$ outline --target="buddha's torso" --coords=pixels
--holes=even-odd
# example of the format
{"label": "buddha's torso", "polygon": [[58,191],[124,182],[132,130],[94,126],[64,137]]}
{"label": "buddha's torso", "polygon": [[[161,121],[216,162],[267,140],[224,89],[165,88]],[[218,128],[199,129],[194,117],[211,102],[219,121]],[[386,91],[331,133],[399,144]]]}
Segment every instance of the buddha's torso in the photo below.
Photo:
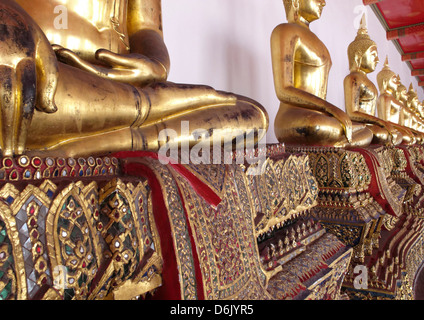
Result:
{"label": "buddha's torso", "polygon": [[418,120],[415,113],[413,113],[415,112],[411,110],[411,127],[414,129],[418,129]]}
{"label": "buddha's torso", "polygon": [[360,112],[365,113],[369,115],[375,116],[376,108],[376,103],[378,92],[376,87],[366,76],[361,74],[361,84],[359,88],[360,92],[359,93],[359,101],[358,108]]}
{"label": "buddha's torso", "polygon": [[393,122],[394,123],[399,123],[400,114],[401,106],[399,106],[395,98],[393,98],[392,102],[391,100],[390,111],[390,117],[389,121]]}
{"label": "buddha's torso", "polygon": [[403,113],[403,122],[407,121],[408,115],[402,111],[403,107],[402,105],[390,91],[386,91],[381,94],[383,102],[379,108],[379,115],[383,120],[392,122],[393,123],[400,124],[401,112]]}
{"label": "buddha's torso", "polygon": [[128,46],[128,36],[126,28],[127,6],[127,0],[16,0],[35,21],[38,24],[52,44],[58,44],[74,51],[85,60],[90,61],[94,61],[94,54],[100,47],[118,53],[127,53],[129,49]]}
{"label": "buddha's torso", "polygon": [[411,127],[412,123],[412,116],[410,112],[405,108],[403,108],[402,111],[403,119],[403,123],[400,124],[407,127]]}
{"label": "buddha's torso", "polygon": [[326,98],[327,91],[328,75],[332,65],[331,58],[327,48],[315,34],[308,29],[299,27],[299,40],[294,53],[294,85],[297,88],[315,95],[323,99]]}

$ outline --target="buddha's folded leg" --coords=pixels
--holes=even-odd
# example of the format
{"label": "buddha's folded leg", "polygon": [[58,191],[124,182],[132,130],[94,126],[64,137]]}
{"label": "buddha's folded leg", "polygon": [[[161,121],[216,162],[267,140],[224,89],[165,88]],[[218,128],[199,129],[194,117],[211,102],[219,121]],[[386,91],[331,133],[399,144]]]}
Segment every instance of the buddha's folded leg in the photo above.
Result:
{"label": "buddha's folded leg", "polygon": [[395,130],[390,134],[388,130],[384,128],[377,125],[370,125],[372,124],[366,126],[373,132],[373,139],[371,143],[373,144],[388,145],[392,145],[392,144],[396,145],[400,144],[403,138],[402,134],[399,131]]}
{"label": "buddha's folded leg", "polygon": [[346,147],[351,146],[361,146],[368,145],[372,138],[372,134],[366,126],[362,125],[353,124],[352,133],[352,143],[348,142],[344,133],[341,123],[333,117],[327,114],[317,111],[304,108],[287,105],[282,103],[276,117],[274,129],[278,140],[283,143],[297,145]]}
{"label": "buddha's folded leg", "polygon": [[266,111],[255,101],[229,93],[216,91],[209,86],[177,84],[169,82],[157,83],[141,88],[104,79],[64,64],[59,64],[60,75],[56,98],[58,111],[52,114],[35,113],[30,129],[30,133],[27,143],[28,150],[42,150],[50,153],[66,155],[93,154],[126,150],[158,150],[158,133],[163,128],[171,128],[182,134],[181,121],[188,120],[192,128],[203,128],[207,130],[214,130],[219,128],[256,129],[267,129],[268,119]]}
{"label": "buddha's folded leg", "polygon": [[245,97],[237,96],[237,102],[233,105],[225,105],[219,104],[215,105],[201,106],[194,108],[188,110],[152,124],[144,125],[137,129],[133,128],[133,143],[136,149],[145,150],[157,151],[166,143],[180,146],[187,146],[192,147],[201,141],[204,142],[222,144],[237,138],[242,138],[247,135],[255,135],[254,143],[263,138],[268,128],[268,115],[264,108],[256,102]]}
{"label": "buddha's folded leg", "polygon": [[373,135],[371,131],[367,126],[362,126],[364,125],[354,122],[353,121],[352,126],[353,126],[352,141],[349,146],[352,147],[361,147],[369,145],[372,141]]}
{"label": "buddha's folded leg", "polygon": [[402,142],[400,143],[407,145],[411,145],[415,144],[416,140],[413,134],[409,129],[399,125],[395,125],[396,129],[402,134]]}
{"label": "buddha's folded leg", "polygon": [[111,131],[68,139],[69,140],[59,140],[57,143],[43,149],[29,150],[25,153],[29,156],[37,155],[38,156],[67,157],[81,157],[88,156],[105,155],[115,151],[132,151],[132,132],[130,127]]}
{"label": "buddha's folded leg", "polygon": [[247,98],[237,96],[237,102],[233,105],[217,105],[201,106],[195,109],[191,109],[185,113],[180,113],[155,123],[139,127],[131,127],[79,137],[62,141],[44,150],[47,154],[65,157],[70,157],[105,154],[112,152],[125,151],[157,151],[167,143],[178,143],[177,147],[185,146],[191,147],[201,142],[217,143],[221,145],[225,142],[242,138],[247,134],[253,134],[253,144],[263,138],[268,128],[268,115],[262,106]]}
{"label": "buddha's folded leg", "polygon": [[215,90],[211,87],[204,85],[178,84],[170,82],[158,82],[149,86],[139,89],[141,94],[148,97],[150,105],[148,114],[140,125],[141,127],[159,122],[169,118],[174,118],[179,115],[186,114],[194,110],[205,108],[215,105],[236,105],[238,100],[247,98],[238,97],[234,94]]}

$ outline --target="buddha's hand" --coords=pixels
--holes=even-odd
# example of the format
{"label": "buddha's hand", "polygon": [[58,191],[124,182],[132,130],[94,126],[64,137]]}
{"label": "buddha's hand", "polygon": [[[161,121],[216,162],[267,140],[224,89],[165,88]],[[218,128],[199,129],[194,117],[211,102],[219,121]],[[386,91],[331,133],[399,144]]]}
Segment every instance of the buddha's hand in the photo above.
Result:
{"label": "buddha's hand", "polygon": [[93,64],[84,60],[74,52],[55,44],[53,48],[58,58],[62,62],[89,72],[101,77],[138,86],[142,86],[155,81],[165,81],[167,77],[167,70],[160,62],[138,53],[121,55],[117,54],[105,49],[100,49],[96,52],[95,57],[99,64]]}
{"label": "buddha's hand", "polygon": [[336,107],[333,107],[329,110],[331,110],[330,114],[331,114],[340,122],[343,129],[343,131],[348,142],[348,143],[352,143],[353,127],[352,122],[350,118],[345,112],[340,109]]}
{"label": "buddha's hand", "polygon": [[21,7],[11,0],[0,0],[0,77],[1,81],[0,88],[0,142],[3,156],[11,156],[15,154],[21,154],[25,151],[28,132],[35,109],[44,112],[51,113],[57,110],[54,101],[58,78],[57,59],[48,41],[40,29],[32,19]]}
{"label": "buddha's hand", "polygon": [[387,130],[389,134],[390,140],[392,144],[396,144],[397,136],[394,134],[398,132],[393,125],[387,122],[385,122],[384,124],[383,122],[383,127]]}
{"label": "buddha's hand", "polygon": [[353,130],[351,122],[349,122],[351,123],[344,126],[344,130],[346,138],[349,143],[352,143],[353,139],[352,141]]}

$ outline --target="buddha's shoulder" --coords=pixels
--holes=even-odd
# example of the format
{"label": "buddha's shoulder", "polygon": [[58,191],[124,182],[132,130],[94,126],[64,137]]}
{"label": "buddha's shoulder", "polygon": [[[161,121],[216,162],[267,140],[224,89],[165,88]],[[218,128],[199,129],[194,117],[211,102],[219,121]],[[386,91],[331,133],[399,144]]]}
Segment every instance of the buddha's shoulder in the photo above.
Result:
{"label": "buddha's shoulder", "polygon": [[295,30],[299,32],[307,31],[308,32],[312,32],[307,28],[305,27],[295,23],[284,23],[277,25],[274,29],[274,31],[283,32],[287,30],[289,31],[293,31]]}
{"label": "buddha's shoulder", "polygon": [[353,71],[346,75],[345,80],[351,80],[358,81],[360,83],[364,82],[368,80],[367,76],[362,73],[358,71]]}
{"label": "buddha's shoulder", "polygon": [[283,37],[287,39],[292,39],[298,37],[308,37],[313,36],[313,32],[306,28],[294,23],[284,23],[275,27],[272,33],[273,38],[274,37]]}

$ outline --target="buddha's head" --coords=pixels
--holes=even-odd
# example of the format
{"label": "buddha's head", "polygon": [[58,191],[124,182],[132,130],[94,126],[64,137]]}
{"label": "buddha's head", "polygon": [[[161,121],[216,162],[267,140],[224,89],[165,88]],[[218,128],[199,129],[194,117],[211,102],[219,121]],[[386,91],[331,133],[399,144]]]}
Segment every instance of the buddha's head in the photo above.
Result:
{"label": "buddha's head", "polygon": [[424,118],[424,106],[423,102],[418,101],[418,111],[420,115],[421,118]]}
{"label": "buddha's head", "polygon": [[379,61],[377,47],[376,43],[370,38],[368,32],[366,24],[365,15],[362,18],[360,27],[358,30],[357,35],[354,41],[349,44],[348,49],[348,55],[349,65],[350,71],[362,71],[368,73],[375,71],[377,65]]}
{"label": "buddha's head", "polygon": [[324,7],[326,4],[325,0],[283,0],[285,8],[287,19],[289,23],[295,22],[299,19],[303,20],[308,23],[309,23],[320,18]]}
{"label": "buddha's head", "polygon": [[411,84],[407,93],[407,102],[410,109],[415,112],[418,112],[419,101],[418,96],[414,89],[412,84]]}
{"label": "buddha's head", "polygon": [[379,88],[380,92],[388,92],[396,96],[397,94],[400,83],[400,77],[394,72],[390,69],[388,61],[388,57],[386,57],[385,63],[383,68],[377,75],[377,81]]}

